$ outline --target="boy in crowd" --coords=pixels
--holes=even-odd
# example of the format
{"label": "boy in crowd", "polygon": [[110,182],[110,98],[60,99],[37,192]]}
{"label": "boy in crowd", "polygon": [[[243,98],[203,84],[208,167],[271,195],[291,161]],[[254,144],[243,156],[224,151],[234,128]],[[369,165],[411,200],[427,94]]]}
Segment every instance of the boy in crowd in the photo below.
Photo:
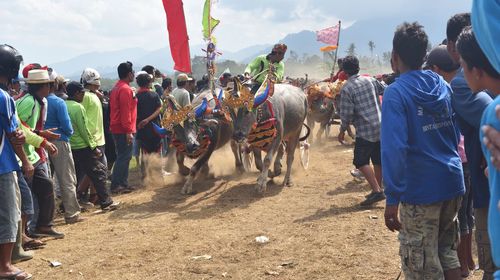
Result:
{"label": "boy in crowd", "polygon": [[[340,103],[341,128],[346,128],[353,124],[356,129],[356,137],[353,163],[357,169],[359,169],[370,185],[372,191],[361,204],[361,206],[368,206],[385,199],[385,196],[382,190],[382,177],[380,151],[380,124],[381,120],[380,111],[380,102],[379,95],[384,92],[385,87],[374,78],[359,75],[359,60],[353,56],[348,56],[343,59],[343,71],[347,74],[348,78],[341,91],[342,97]],[[344,134],[339,134],[339,140],[342,144]],[[370,159],[373,165],[373,169],[370,165]]]}
{"label": "boy in crowd", "polygon": [[120,79],[115,85],[110,94],[110,129],[112,133],[117,153],[117,157],[115,163],[112,173],[111,191],[116,194],[125,193],[129,193],[135,189],[128,184],[129,169],[129,165],[132,155],[132,144],[136,130],[137,110],[137,99],[133,90],[129,85],[134,79],[135,74],[132,63],[127,61],[119,65],[117,69],[118,75]]}
{"label": "boy in crowd", "polygon": [[160,96],[155,92],[151,90],[151,85],[154,77],[146,72],[142,71],[137,74],[136,81],[139,87],[140,87],[137,94],[138,105],[137,103],[137,132],[136,137],[141,145],[142,156],[140,165],[143,179],[146,177],[146,169],[144,155],[146,155],[160,152],[161,143],[161,139],[155,131],[152,123],[159,125],[160,121],[159,116],[162,106]]}
{"label": "boy in crowd", "polygon": [[[6,279],[10,278],[20,280],[31,279],[32,275],[24,272],[18,268],[12,265],[11,259],[13,250],[15,243],[18,238],[19,223],[21,219],[20,214],[20,205],[19,201],[20,197],[15,172],[20,170],[19,166],[16,159],[16,153],[19,155],[24,154],[22,146],[24,142],[24,135],[17,130],[18,124],[16,118],[16,109],[14,101],[8,94],[9,86],[13,78],[17,77],[22,57],[17,50],[10,46],[6,45],[0,45],[0,159],[2,163],[0,167],[0,210],[0,277]],[[27,177],[31,177],[33,173],[32,167],[28,162],[25,155],[22,156],[23,160],[26,165],[24,170]],[[30,170],[26,169],[29,164]]]}
{"label": "boy in crowd", "polygon": [[458,236],[458,223],[457,214],[460,204],[461,196],[465,193],[461,162],[457,151],[460,134],[454,120],[450,99],[451,90],[448,84],[434,72],[421,70],[429,39],[420,24],[416,23],[404,23],[397,28],[393,40],[392,62],[393,70],[401,76],[385,90],[382,111],[381,146],[382,150],[383,178],[387,197],[385,215],[386,226],[392,231],[399,231],[400,250],[402,269],[406,279],[461,279],[461,272],[455,244]]}
{"label": "boy in crowd", "polygon": [[84,220],[80,216],[80,206],[77,199],[76,192],[76,182],[77,182],[73,158],[71,152],[71,148],[69,140],[73,132],[73,130],[65,102],[62,98],[56,96],[55,91],[57,90],[56,86],[61,86],[55,77],[55,82],[52,83],[51,90],[47,98],[47,119],[45,123],[45,129],[55,129],[55,132],[61,136],[58,140],[53,141],[59,152],[58,154],[50,157],[50,158],[59,187],[61,198],[64,208],[64,216],[66,223],[74,223]]}
{"label": "boy in crowd", "polygon": [[[500,73],[495,70],[482,51],[478,44],[471,28],[467,27],[462,32],[458,38],[457,47],[461,57],[461,62],[463,69],[465,78],[472,92],[475,93],[485,89],[497,96],[500,94]],[[500,211],[499,207],[500,195],[500,171],[493,166],[490,152],[483,143],[482,147],[488,166],[490,196],[488,218],[488,231],[491,242],[492,256],[496,267],[500,267],[500,222]],[[486,109],[482,117],[481,126],[488,125],[500,130],[500,121],[496,116],[495,109],[500,103],[500,97],[497,97]],[[500,279],[500,270],[494,274],[494,279]],[[485,135],[481,133],[481,139]]]}
{"label": "boy in crowd", "polygon": [[101,209],[106,210],[112,210],[116,208],[118,204],[113,202],[106,188],[107,170],[100,160],[103,155],[97,144],[96,140],[89,130],[89,122],[85,108],[81,104],[84,99],[85,92],[83,86],[76,82],[70,82],[67,86],[67,93],[68,97],[66,103],[74,132],[70,139],[71,148],[75,164],[77,178],[83,178],[85,174],[89,177],[96,190]]}
{"label": "boy in crowd", "polygon": [[[484,271],[484,275],[483,279],[492,279],[495,268],[491,256],[490,243],[487,231],[487,222],[489,198],[488,181],[484,173],[485,163],[481,148],[481,142],[479,136],[480,122],[482,114],[488,105],[492,102],[492,98],[485,92],[478,92],[474,95],[469,87],[464,77],[464,69],[460,69],[450,84],[453,91],[451,97],[453,109],[456,114],[458,124],[465,141],[465,151],[468,161],[469,168],[471,176],[471,187],[473,198],[473,202],[476,230],[476,241],[478,249],[478,253],[479,267]],[[471,24],[470,17],[470,13],[461,13],[455,15],[449,19],[446,30],[447,38],[447,49],[455,63],[460,63],[460,56],[456,48],[456,42],[459,35],[463,29]]]}

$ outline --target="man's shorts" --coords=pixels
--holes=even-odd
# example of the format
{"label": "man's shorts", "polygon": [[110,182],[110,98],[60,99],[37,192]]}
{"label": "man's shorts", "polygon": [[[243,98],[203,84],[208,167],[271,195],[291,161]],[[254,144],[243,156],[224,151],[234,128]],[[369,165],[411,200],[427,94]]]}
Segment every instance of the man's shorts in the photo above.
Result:
{"label": "man's shorts", "polygon": [[460,267],[460,265],[457,255],[458,238],[459,234],[458,221],[458,210],[461,204],[461,196],[450,200],[432,204],[420,205],[416,205],[401,203],[400,210],[400,217],[402,228],[399,234],[401,263],[406,280],[429,279],[444,279],[444,271],[446,271]]}
{"label": "man's shorts", "polygon": [[0,175],[0,244],[13,243],[16,241],[18,226],[21,216],[19,204],[20,196],[17,180],[17,176],[15,172],[11,172]]}
{"label": "man's shorts", "polygon": [[354,158],[353,163],[357,169],[366,165],[370,165],[370,159],[373,165],[381,165],[381,152],[380,141],[375,142],[371,142],[359,137],[356,137],[355,145],[354,150]]}

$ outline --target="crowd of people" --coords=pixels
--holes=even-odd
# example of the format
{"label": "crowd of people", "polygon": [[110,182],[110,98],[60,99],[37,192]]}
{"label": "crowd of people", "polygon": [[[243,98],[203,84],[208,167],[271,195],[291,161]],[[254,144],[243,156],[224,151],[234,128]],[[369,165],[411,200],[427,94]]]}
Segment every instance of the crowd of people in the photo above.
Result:
{"label": "crowd of people", "polygon": [[[386,199],[385,224],[392,231],[399,231],[401,264],[405,279],[460,279],[467,276],[476,267],[472,253],[472,235],[474,227],[480,269],[484,271],[483,279],[500,279],[500,272],[495,273],[500,265],[500,191],[500,99],[494,96],[500,93],[499,25],[495,13],[500,11],[498,4],[475,0],[472,13],[457,14],[449,19],[446,28],[446,40],[427,54],[429,40],[423,27],[416,22],[399,25],[394,33],[391,63],[394,74],[377,79],[360,73],[359,61],[354,55],[341,59],[341,70],[327,80],[345,79],[338,102],[341,125],[339,140],[343,141],[345,131],[353,124],[356,130],[353,164],[368,182],[372,190],[361,204],[365,207]],[[54,215],[59,210],[68,224],[84,221],[81,212],[96,206],[105,211],[115,210],[121,205],[112,196],[137,190],[128,181],[130,160],[135,156],[145,178],[144,154],[168,155],[170,142],[157,132],[165,98],[170,95],[181,108],[190,104],[195,93],[209,88],[208,76],[197,82],[190,76],[182,73],[177,76],[175,90],[171,80],[149,64],[136,73],[131,62],[123,62],[117,66],[118,81],[109,92],[101,91],[101,76],[97,70],[90,68],[83,69],[80,81],[70,81],[49,67],[31,62],[20,71],[22,56],[14,47],[0,44],[0,261],[0,279],[31,279],[31,275],[12,265],[33,258],[31,250],[45,247],[42,237],[64,238],[64,234],[54,227]],[[272,64],[278,82],[284,78],[284,57],[287,45],[276,44],[270,54],[260,56],[250,63],[243,78],[256,80],[254,93],[264,81],[264,73]],[[225,86],[231,77],[228,72],[220,76],[220,85]],[[130,86],[135,81],[137,89]]]}
{"label": "crowd of people", "polygon": [[[422,26],[417,23],[405,23],[399,26],[394,34],[391,64],[397,79],[382,84],[374,78],[359,75],[359,62],[356,57],[348,56],[342,60],[342,73],[347,76],[340,95],[340,115],[343,127],[354,125],[356,133],[353,163],[372,187],[372,191],[360,205],[367,206],[386,199],[385,224],[391,231],[399,231],[401,264],[406,279],[460,279],[468,276],[475,266],[472,250],[472,235],[474,227],[480,269],[484,272],[483,279],[500,279],[498,268],[500,264],[499,228],[498,131],[499,126],[498,107],[499,98],[494,97],[500,93],[499,45],[493,34],[500,30],[491,13],[500,11],[499,5],[476,0],[472,16],[468,13],[456,14],[447,21],[446,40],[427,54],[428,38]],[[339,139],[344,138],[342,129]]]}
{"label": "crowd of people", "polygon": [[[169,143],[154,130],[153,123],[159,125],[163,98],[171,93],[175,96],[180,91],[186,94],[188,104],[193,91],[188,92],[184,87],[194,90],[193,79],[184,74],[177,76],[178,88],[172,92],[172,80],[150,65],[144,66],[140,72],[135,73],[132,62],[121,63],[117,69],[119,80],[110,92],[101,91],[101,77],[97,69],[85,68],[79,81],[71,81],[58,74],[55,70],[37,63],[30,63],[22,69],[22,76],[18,74],[23,57],[13,46],[0,45],[1,135],[0,155],[2,163],[0,170],[1,191],[0,264],[0,279],[31,279],[30,275],[16,268],[12,264],[33,258],[33,253],[28,250],[43,248],[47,244],[40,238],[49,237],[56,239],[64,238],[64,234],[54,228],[54,216],[57,211],[61,212],[67,225],[84,221],[81,212],[97,206],[104,211],[110,211],[119,207],[120,203],[112,199],[113,195],[133,192],[137,188],[128,183],[129,164],[133,155],[139,156],[143,177],[145,173],[143,155],[155,153],[166,155]],[[129,86],[133,82],[137,83],[138,89]],[[106,186],[109,177],[111,182],[110,187]]]}

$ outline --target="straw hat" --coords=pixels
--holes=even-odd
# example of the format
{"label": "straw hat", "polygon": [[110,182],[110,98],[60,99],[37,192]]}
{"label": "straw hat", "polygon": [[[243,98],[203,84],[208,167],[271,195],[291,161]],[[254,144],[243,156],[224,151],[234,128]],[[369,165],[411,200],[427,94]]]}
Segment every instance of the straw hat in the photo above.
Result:
{"label": "straw hat", "polygon": [[30,70],[28,73],[27,79],[25,81],[26,83],[31,84],[39,84],[50,83],[51,81],[47,70],[38,69],[36,70]]}

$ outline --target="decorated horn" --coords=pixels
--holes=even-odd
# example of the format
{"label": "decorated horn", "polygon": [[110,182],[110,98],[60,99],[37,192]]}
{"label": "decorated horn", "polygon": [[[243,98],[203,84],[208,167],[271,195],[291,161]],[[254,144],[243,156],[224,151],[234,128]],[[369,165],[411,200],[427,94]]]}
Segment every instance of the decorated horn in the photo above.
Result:
{"label": "decorated horn", "polygon": [[208,106],[208,102],[206,98],[203,98],[202,104],[195,109],[195,116],[196,118],[200,118],[204,115],[207,110]]}
{"label": "decorated horn", "polygon": [[[266,86],[265,91],[259,94],[259,92],[258,90],[254,99],[253,106],[254,109],[261,105],[262,104],[268,99],[270,91],[270,87],[271,87],[270,83],[266,82]],[[261,87],[262,89],[262,86]]]}
{"label": "decorated horn", "polygon": [[221,87],[219,94],[217,98],[219,101],[220,102],[222,102],[223,101],[224,91]]}
{"label": "decorated horn", "polygon": [[155,132],[162,137],[164,137],[167,133],[168,132],[167,129],[161,127],[155,123],[153,121],[153,127]]}

